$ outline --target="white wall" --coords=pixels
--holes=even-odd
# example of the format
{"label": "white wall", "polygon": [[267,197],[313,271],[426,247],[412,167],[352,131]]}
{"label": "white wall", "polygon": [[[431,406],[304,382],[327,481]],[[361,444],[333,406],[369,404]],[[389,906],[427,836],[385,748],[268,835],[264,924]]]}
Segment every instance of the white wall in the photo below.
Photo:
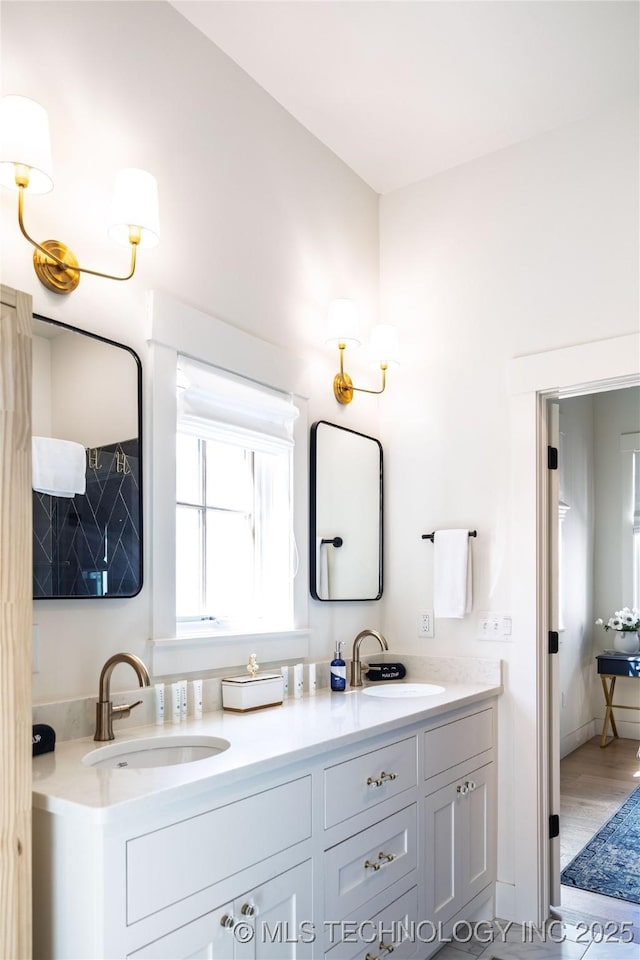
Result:
{"label": "white wall", "polygon": [[[478,528],[478,539],[474,543],[474,611],[509,611],[518,586],[510,579],[518,545],[511,542],[511,407],[506,374],[510,358],[638,331],[638,113],[632,104],[620,109],[528,141],[381,198],[381,319],[398,323],[405,346],[401,387],[391,384],[381,412],[383,431],[391,433],[387,445],[387,555],[391,558],[385,607],[385,633],[404,648],[441,654],[501,656],[505,659],[507,690],[500,703],[499,878],[506,888],[516,880],[516,784],[535,782],[535,695],[535,673],[519,670],[521,662],[536,663],[534,632],[519,637],[517,620],[511,643],[478,642],[476,614],[461,621],[437,621],[434,640],[416,640],[416,612],[432,606],[432,546],[419,535],[447,526]],[[531,732],[529,742],[516,742],[512,732],[520,726]],[[518,867],[536,874],[533,863]]]}
{"label": "white wall", "polygon": [[[311,420],[324,418],[377,434],[376,403],[354,402],[351,410],[338,410],[331,387],[338,359],[324,348],[323,326],[328,302],[336,296],[351,296],[363,305],[366,323],[376,322],[378,286],[378,200],[376,194],[294,120],[232,62],[165,3],[148,2],[4,3],[2,11],[2,91],[32,96],[47,108],[51,125],[55,189],[50,195],[26,198],[26,228],[38,239],[54,237],[69,243],[83,266],[124,273],[130,254],[106,239],[109,196],[116,169],[130,164],[151,170],[158,179],[161,210],[161,245],[154,250],[140,251],[138,273],[125,284],[85,276],[68,298],[53,294],[39,284],[31,267],[31,250],[18,231],[16,194],[2,189],[3,246],[2,282],[32,294],[34,311],[126,343],[138,352],[148,375],[144,333],[146,292],[153,288],[298,354],[307,368]],[[36,601],[34,620],[39,624],[40,672],[34,676],[34,702],[96,693],[99,670],[107,655],[125,649],[147,657],[150,631],[150,586],[148,578],[139,597],[130,600]],[[379,626],[380,604],[323,605],[310,600],[313,656],[330,658],[336,637],[350,641],[363,625]],[[126,670],[114,674],[116,688],[132,685]]]}

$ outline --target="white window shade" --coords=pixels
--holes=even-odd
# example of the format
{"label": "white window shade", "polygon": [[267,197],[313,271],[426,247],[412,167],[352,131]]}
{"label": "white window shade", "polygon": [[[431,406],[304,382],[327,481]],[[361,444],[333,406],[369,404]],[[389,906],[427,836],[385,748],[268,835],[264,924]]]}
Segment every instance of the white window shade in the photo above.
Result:
{"label": "white window shade", "polygon": [[287,396],[260,385],[242,381],[214,367],[180,356],[178,360],[179,384],[185,385],[179,390],[178,421],[182,429],[206,430],[208,424],[226,425],[232,431],[240,430],[269,437],[293,445],[293,426],[300,412]]}

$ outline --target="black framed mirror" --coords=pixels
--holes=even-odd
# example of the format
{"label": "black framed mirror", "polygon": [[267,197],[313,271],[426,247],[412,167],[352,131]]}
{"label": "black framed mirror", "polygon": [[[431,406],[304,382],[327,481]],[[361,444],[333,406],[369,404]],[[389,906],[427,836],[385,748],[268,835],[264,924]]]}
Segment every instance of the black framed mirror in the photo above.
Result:
{"label": "black framed mirror", "polygon": [[32,420],[33,456],[33,599],[123,598],[138,595],[143,584],[142,515],[142,370],[139,356],[128,346],[34,313],[32,349],[33,361]]}
{"label": "black framed mirror", "polygon": [[326,421],[318,421],[311,426],[310,443],[310,592],[314,599],[325,601],[377,600],[381,598],[383,587],[383,455],[381,443],[375,438]]}

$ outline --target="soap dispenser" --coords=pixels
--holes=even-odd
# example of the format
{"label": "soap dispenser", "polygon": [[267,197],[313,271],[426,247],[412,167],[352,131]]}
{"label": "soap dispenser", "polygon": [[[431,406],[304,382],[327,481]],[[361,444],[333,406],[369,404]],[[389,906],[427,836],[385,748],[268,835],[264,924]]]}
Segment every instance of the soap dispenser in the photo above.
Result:
{"label": "soap dispenser", "polygon": [[346,687],[346,665],[341,655],[341,651],[342,641],[336,641],[336,646],[333,660],[330,665],[330,683],[332,691],[344,691]]}

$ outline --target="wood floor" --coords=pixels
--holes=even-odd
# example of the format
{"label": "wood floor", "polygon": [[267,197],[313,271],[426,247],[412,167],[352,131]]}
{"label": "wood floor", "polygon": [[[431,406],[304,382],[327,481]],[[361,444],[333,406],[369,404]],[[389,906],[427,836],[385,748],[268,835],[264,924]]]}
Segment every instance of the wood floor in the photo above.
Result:
{"label": "wood floor", "polygon": [[[613,814],[640,782],[640,760],[637,756],[638,744],[637,740],[623,739],[615,740],[604,748],[600,747],[600,737],[596,736],[561,761],[561,831],[560,835],[561,865],[562,869]],[[567,921],[587,915],[593,918],[617,921],[631,921],[640,929],[640,906],[562,886],[561,916]]]}

